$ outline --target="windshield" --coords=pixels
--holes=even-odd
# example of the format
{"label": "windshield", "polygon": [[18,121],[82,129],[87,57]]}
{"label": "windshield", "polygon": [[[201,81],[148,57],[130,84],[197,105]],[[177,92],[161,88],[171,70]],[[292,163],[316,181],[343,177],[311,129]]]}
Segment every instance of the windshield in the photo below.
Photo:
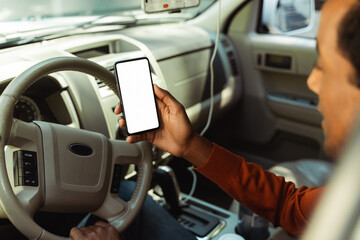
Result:
{"label": "windshield", "polygon": [[[11,0],[13,1],[5,0],[0,0],[0,22],[13,21],[22,21],[24,22],[45,20],[51,18],[66,17],[83,16],[106,15],[122,14],[131,12],[133,13],[142,14],[141,5],[142,0]],[[199,14],[216,0],[202,0],[200,6],[196,8],[188,9],[184,10],[180,13],[174,15],[186,15],[189,19]],[[174,14],[162,13],[162,18],[167,18]],[[153,18],[152,14],[148,16]]]}
{"label": "windshield", "polygon": [[[27,43],[42,41],[70,35],[85,33],[91,31],[111,31],[133,26],[168,22],[183,21],[193,18],[200,14],[217,0],[202,0],[200,5],[195,8],[184,9],[180,12],[170,14],[166,12],[153,14],[145,14],[141,7],[143,0],[14,0],[10,1],[6,0],[0,0],[0,49]],[[103,29],[95,28],[99,26]]]}

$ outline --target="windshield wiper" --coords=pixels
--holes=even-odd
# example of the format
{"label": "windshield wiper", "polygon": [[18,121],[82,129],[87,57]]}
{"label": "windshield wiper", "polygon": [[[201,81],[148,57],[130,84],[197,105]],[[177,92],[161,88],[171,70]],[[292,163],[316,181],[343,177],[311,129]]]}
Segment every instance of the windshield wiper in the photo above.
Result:
{"label": "windshield wiper", "polygon": [[[109,27],[101,30],[101,31],[110,31],[119,30],[130,26],[135,25],[137,20],[132,16],[110,16],[106,15],[104,16],[100,16],[95,18],[90,21],[81,22],[77,24],[71,25],[45,27],[37,29],[29,30],[6,34],[0,34],[0,49],[21,45],[48,40],[78,34],[85,34],[91,32],[91,28],[109,26]],[[98,33],[100,30],[96,29]]]}
{"label": "windshield wiper", "polygon": [[81,23],[76,25],[76,28],[81,28],[85,29],[97,26],[116,25],[120,25],[127,26],[136,23],[136,20],[134,16],[125,16],[107,15],[103,15],[98,17],[93,20]]}

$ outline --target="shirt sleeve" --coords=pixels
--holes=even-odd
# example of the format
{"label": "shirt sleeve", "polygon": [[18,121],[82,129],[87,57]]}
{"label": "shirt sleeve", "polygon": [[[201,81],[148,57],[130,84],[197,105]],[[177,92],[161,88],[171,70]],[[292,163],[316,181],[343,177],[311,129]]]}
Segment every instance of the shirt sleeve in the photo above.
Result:
{"label": "shirt sleeve", "polygon": [[213,150],[206,164],[195,169],[202,174],[214,182],[232,197],[254,212],[268,220],[275,226],[281,226],[289,233],[296,236],[300,236],[302,231],[307,223],[313,207],[323,190],[322,188],[308,188],[304,186],[296,188],[293,182],[285,182],[284,177],[280,177],[264,169],[258,165],[252,163],[248,163],[242,158],[215,144]]}

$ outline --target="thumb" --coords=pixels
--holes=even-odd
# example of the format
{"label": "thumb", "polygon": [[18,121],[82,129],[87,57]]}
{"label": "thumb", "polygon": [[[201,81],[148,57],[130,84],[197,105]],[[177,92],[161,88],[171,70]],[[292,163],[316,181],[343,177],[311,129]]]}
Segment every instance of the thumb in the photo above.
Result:
{"label": "thumb", "polygon": [[175,105],[180,104],[169,92],[161,88],[154,84],[154,92],[157,98],[167,106],[171,107]]}
{"label": "thumb", "polygon": [[148,132],[141,134],[135,135],[131,135],[126,138],[126,141],[130,143],[134,143],[142,141],[148,141],[152,143],[153,143],[155,136],[155,132],[151,131],[153,132]]}

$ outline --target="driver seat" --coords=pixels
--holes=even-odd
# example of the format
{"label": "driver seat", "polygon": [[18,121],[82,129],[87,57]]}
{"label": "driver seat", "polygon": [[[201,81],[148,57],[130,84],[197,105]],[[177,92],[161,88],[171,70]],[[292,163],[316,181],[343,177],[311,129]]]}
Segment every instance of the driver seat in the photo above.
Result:
{"label": "driver seat", "polygon": [[329,162],[320,160],[310,159],[302,159],[304,160],[299,160],[291,162],[286,162],[278,164],[269,169],[269,171],[274,173],[279,176],[283,176],[286,181],[290,181],[294,183],[297,188],[304,185],[310,187],[319,187],[324,186],[330,175],[333,170],[333,164]]}
{"label": "driver seat", "polygon": [[[334,168],[334,164],[326,161],[311,159],[304,159],[291,162],[286,162],[278,164],[268,170],[279,176],[283,176],[286,181],[290,181],[294,183],[297,188],[304,185],[308,187],[320,187],[325,185]],[[289,235],[279,226],[271,235],[268,240],[294,240],[297,239]]]}

